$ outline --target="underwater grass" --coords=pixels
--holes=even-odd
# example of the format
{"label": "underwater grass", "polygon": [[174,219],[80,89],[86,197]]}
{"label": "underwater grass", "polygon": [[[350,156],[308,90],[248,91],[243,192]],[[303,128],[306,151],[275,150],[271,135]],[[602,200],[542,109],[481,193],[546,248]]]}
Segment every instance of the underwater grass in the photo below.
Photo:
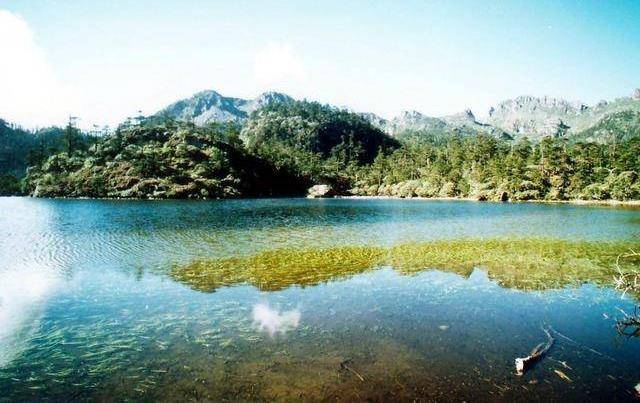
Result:
{"label": "underwater grass", "polygon": [[172,272],[172,276],[179,281],[188,284],[194,288],[203,291],[213,291],[219,287],[242,283],[250,283],[262,290],[278,290],[293,285],[314,285],[334,279],[360,273],[378,266],[385,256],[385,250],[377,247],[364,247],[347,246],[338,248],[305,250],[299,249],[280,249],[262,252],[248,257],[196,261],[188,265],[176,268]]}
{"label": "underwater grass", "polygon": [[[314,285],[362,273],[379,267],[390,266],[402,274],[413,274],[428,269],[437,269],[467,276],[477,267],[486,269],[490,278],[504,286],[522,289],[537,289],[556,288],[590,281],[599,284],[611,284],[614,275],[616,258],[632,249],[640,249],[640,242],[612,242],[574,241],[545,238],[525,238],[513,239],[497,238],[493,239],[459,239],[400,244],[391,247],[367,246],[347,246],[317,249],[276,249],[244,257],[195,261],[185,266],[175,267],[171,274],[173,278],[200,291],[211,292],[219,287],[237,284],[251,284],[262,290],[278,290],[295,285],[302,286]],[[640,267],[640,261],[627,261],[623,269],[629,270]]]}

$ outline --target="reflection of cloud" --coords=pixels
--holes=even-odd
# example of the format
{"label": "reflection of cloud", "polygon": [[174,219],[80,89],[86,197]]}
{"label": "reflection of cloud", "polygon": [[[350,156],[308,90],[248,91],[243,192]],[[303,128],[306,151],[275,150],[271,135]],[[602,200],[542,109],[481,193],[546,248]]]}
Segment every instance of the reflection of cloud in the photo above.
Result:
{"label": "reflection of cloud", "polygon": [[271,308],[266,304],[259,303],[253,306],[253,317],[254,323],[258,326],[259,330],[267,332],[272,336],[277,333],[285,334],[285,333],[298,327],[300,319],[300,313],[299,309],[280,312]]}
{"label": "reflection of cloud", "polygon": [[42,303],[55,286],[56,278],[44,268],[34,268],[28,269],[22,268],[18,270],[14,269],[7,271],[0,271],[0,368],[10,362],[23,346],[29,333],[34,330],[42,311]]}

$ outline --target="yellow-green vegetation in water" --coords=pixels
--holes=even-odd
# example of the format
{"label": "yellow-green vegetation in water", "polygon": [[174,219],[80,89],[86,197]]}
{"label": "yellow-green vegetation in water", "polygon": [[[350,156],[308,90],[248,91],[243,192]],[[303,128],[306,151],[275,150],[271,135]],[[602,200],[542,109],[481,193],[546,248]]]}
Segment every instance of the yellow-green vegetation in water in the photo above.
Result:
{"label": "yellow-green vegetation in water", "polygon": [[[271,250],[244,257],[195,261],[188,265],[173,268],[172,275],[175,279],[201,291],[211,292],[219,287],[237,284],[251,284],[262,290],[277,290],[296,285],[300,286],[313,285],[361,273],[381,267],[390,266],[402,274],[412,274],[428,269],[438,269],[468,276],[474,268],[486,269],[489,276],[503,286],[525,289],[546,289],[578,284],[589,281],[599,284],[611,284],[615,271],[616,258],[632,249],[640,249],[640,243],[622,242],[573,241],[543,238],[525,238],[511,239],[500,238],[496,239],[458,239],[400,244],[390,247],[368,246],[344,246],[331,248],[313,249],[292,248]],[[639,269],[640,260],[625,261],[624,270]]]}

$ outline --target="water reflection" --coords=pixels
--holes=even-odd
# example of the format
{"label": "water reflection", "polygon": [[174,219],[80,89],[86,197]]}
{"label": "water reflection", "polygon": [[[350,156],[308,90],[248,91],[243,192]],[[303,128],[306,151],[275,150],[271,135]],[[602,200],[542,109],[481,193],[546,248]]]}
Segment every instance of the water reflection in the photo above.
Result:
{"label": "water reflection", "polygon": [[[228,259],[197,260],[187,265],[175,266],[170,274],[172,278],[199,291],[212,292],[221,287],[244,283],[251,284],[264,291],[274,291],[293,286],[311,286],[367,272],[380,267],[390,266],[402,274],[410,275],[431,268],[435,268],[468,276],[476,266],[485,268],[490,278],[505,287],[527,290],[557,288],[590,282],[607,286],[611,284],[618,256],[640,246],[637,242],[594,242],[531,238],[509,239],[467,239],[463,238],[419,243],[398,244],[388,248],[372,246],[346,246],[331,248],[305,249],[292,248],[271,250],[252,255]],[[632,272],[640,268],[640,260],[621,262],[621,271]]]}
{"label": "water reflection", "polygon": [[296,329],[299,325],[301,313],[299,309],[297,309],[286,311],[281,311],[271,308],[267,303],[259,303],[254,305],[252,313],[254,324],[259,330],[268,333],[272,338],[277,332],[283,335],[292,330]]}
{"label": "water reflection", "polygon": [[64,243],[65,235],[57,230],[59,219],[53,205],[34,202],[30,199],[14,198],[2,198],[0,206],[0,368],[5,366],[26,348],[32,335],[38,330],[39,322],[45,312],[46,304],[61,284],[61,274],[59,269],[65,265],[66,255],[61,247]]}
{"label": "water reflection", "polygon": [[38,322],[43,313],[45,299],[52,294],[59,282],[55,274],[45,268],[32,266],[28,268],[15,267],[9,270],[0,271],[0,369],[14,358],[24,347],[29,337],[37,328]]}
{"label": "water reflection", "polygon": [[[635,338],[616,341],[614,323],[620,309],[630,312],[636,303],[603,286],[611,282],[612,262],[625,243],[638,243],[640,211],[589,207],[403,201],[297,200],[253,200],[210,202],[147,202],[72,200],[0,199],[0,363],[0,401],[82,400],[181,401],[414,400],[535,400],[626,399],[637,381],[640,346]],[[543,365],[515,380],[512,359],[539,342],[540,323],[545,322],[580,343],[617,359],[616,365],[570,343],[559,342]],[[571,386],[553,372],[561,360],[571,364]],[[544,242],[514,242],[514,236],[549,237]],[[437,248],[427,244],[446,238]]]}

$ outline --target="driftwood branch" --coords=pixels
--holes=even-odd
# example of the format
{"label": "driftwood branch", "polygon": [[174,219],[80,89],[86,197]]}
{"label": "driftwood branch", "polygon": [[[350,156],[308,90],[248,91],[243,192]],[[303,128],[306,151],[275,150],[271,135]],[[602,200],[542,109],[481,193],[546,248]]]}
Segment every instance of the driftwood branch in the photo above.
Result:
{"label": "driftwood branch", "polygon": [[637,305],[633,314],[627,314],[625,311],[621,310],[624,316],[616,321],[616,331],[621,335],[629,337],[636,337],[640,336],[640,313]]}
{"label": "driftwood branch", "polygon": [[352,361],[351,359],[343,360],[340,364],[340,369],[348,371],[355,375],[360,381],[364,382],[365,380],[363,376],[354,369],[351,367]]}
{"label": "driftwood branch", "polygon": [[538,344],[530,353],[528,356],[521,358],[515,358],[516,375],[522,375],[545,355],[549,350],[554,343],[554,339],[548,329],[543,328],[543,330],[547,336],[547,342]]}
{"label": "driftwood branch", "polygon": [[[614,283],[617,290],[622,290],[622,297],[628,292],[640,292],[640,272],[636,271],[624,271],[620,264],[621,259],[636,258],[640,257],[640,253],[632,250],[628,253],[619,255],[616,260],[616,265],[617,275],[614,276]],[[620,309],[623,314],[622,318],[616,320],[616,331],[621,335],[631,337],[640,336],[640,313],[637,305],[633,314],[627,314],[624,310]]]}
{"label": "driftwood branch", "polygon": [[615,266],[617,273],[614,277],[614,282],[615,288],[623,291],[623,296],[630,291],[640,291],[640,272],[635,270],[631,271],[627,271],[623,270],[620,263],[622,259],[636,258],[640,257],[640,253],[639,253],[631,249],[629,253],[619,255],[616,260]]}
{"label": "driftwood branch", "polygon": [[561,333],[554,328],[550,326],[549,325],[549,329],[559,337],[565,340],[570,342],[576,346],[584,349],[592,353],[602,357],[611,361],[616,361],[614,358],[598,351],[592,348],[579,343],[576,341]]}

